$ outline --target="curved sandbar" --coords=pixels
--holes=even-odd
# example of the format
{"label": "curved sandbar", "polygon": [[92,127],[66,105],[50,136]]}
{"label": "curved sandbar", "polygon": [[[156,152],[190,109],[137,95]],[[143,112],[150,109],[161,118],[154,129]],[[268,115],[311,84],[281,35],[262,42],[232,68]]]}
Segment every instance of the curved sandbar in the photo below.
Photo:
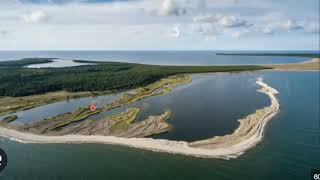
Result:
{"label": "curved sandbar", "polygon": [[266,94],[271,100],[271,104],[268,106],[258,110],[254,113],[249,115],[240,121],[240,126],[232,134],[220,137],[215,137],[208,139],[189,143],[184,141],[174,141],[161,139],[143,138],[125,138],[110,136],[92,136],[74,135],[54,136],[34,135],[36,134],[25,133],[3,127],[0,127],[0,136],[6,137],[12,140],[25,143],[100,143],[121,145],[160,152],[164,152],[178,154],[200,157],[215,158],[222,158],[226,159],[230,158],[234,158],[242,154],[243,152],[252,147],[262,140],[266,123],[279,111],[279,103],[275,95],[277,91],[263,82],[261,78],[260,78],[255,82],[262,87],[259,91]]}

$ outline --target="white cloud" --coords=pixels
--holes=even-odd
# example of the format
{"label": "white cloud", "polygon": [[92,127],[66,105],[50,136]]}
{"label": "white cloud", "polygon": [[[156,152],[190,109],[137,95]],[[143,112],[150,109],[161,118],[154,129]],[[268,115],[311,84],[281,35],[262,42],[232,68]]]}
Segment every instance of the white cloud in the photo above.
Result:
{"label": "white cloud", "polygon": [[246,37],[250,34],[246,31],[236,31],[234,32],[230,35],[234,38],[239,39],[243,37]]}
{"label": "white cloud", "polygon": [[320,26],[319,22],[312,22],[308,23],[304,23],[303,28],[306,32],[311,33],[320,33]]}
{"label": "white cloud", "polygon": [[215,16],[217,17],[216,18],[219,24],[224,27],[231,28],[247,26],[249,26],[249,23],[248,25],[247,21],[241,19],[234,16],[225,15],[221,15],[219,14]]}
{"label": "white cloud", "polygon": [[188,0],[162,0],[157,11],[157,14],[161,16],[167,16],[174,15],[176,16],[185,15],[190,12],[196,13],[205,9],[206,9],[207,4],[206,1],[208,0],[198,0],[194,1]]}
{"label": "white cloud", "polygon": [[184,4],[184,2],[180,2],[173,0],[163,0],[160,7],[158,11],[158,15],[163,16],[173,15],[177,15],[177,16],[186,14],[186,8]]}
{"label": "white cloud", "polygon": [[214,24],[210,23],[196,23],[191,25],[192,32],[198,33],[202,35],[208,36],[212,35],[216,35],[219,34],[217,29],[215,28]]}
{"label": "white cloud", "polygon": [[43,23],[48,21],[49,20],[49,16],[43,11],[41,10],[38,10],[34,11],[30,13],[23,15],[23,18],[26,23]]}
{"label": "white cloud", "polygon": [[264,29],[263,27],[262,33],[267,35],[271,35],[274,34],[274,30],[270,27],[265,27]]}
{"label": "white cloud", "polygon": [[267,27],[262,28],[260,27],[250,28],[244,29],[233,31],[232,32],[231,37],[238,39],[243,38],[255,37],[254,38],[265,36],[263,35],[269,35],[269,36],[274,34],[274,29],[271,29],[273,28],[267,26]]}
{"label": "white cloud", "polygon": [[212,15],[210,14],[204,14],[206,15],[200,14],[202,15],[198,15],[194,17],[193,18],[193,22],[213,22],[217,19]]}
{"label": "white cloud", "polygon": [[318,29],[317,23],[305,21],[298,21],[291,19],[287,19],[289,20],[279,21],[267,21],[265,25],[261,24],[259,24],[261,28],[261,32],[265,34],[273,34],[277,32],[282,33],[280,32],[285,32],[287,33],[296,31],[303,30],[306,32],[312,33],[316,33]]}
{"label": "white cloud", "polygon": [[285,32],[287,33],[301,30],[303,33],[303,31],[309,33],[315,33],[319,32],[319,24],[315,22],[305,21],[299,21],[291,19],[287,19],[289,20],[279,21],[274,21],[266,22],[266,25],[264,25],[260,24],[260,28],[262,26],[261,31],[262,33],[267,34],[273,34],[276,32]]}
{"label": "white cloud", "polygon": [[[0,22],[4,30],[1,34],[10,34],[1,38],[0,49],[12,48],[29,49],[78,49],[103,49],[114,48],[118,49],[129,48],[152,48],[159,45],[173,47],[175,43],[181,45],[176,48],[187,47],[196,48],[206,39],[216,39],[220,42],[221,48],[234,45],[228,41],[231,36],[239,39],[243,37],[263,38],[270,40],[277,38],[287,40],[296,35],[294,31],[298,30],[299,36],[314,39],[314,33],[319,33],[319,26],[317,22],[320,16],[315,16],[314,10],[294,12],[290,7],[280,6],[283,2],[263,0],[154,0],[118,1],[94,3],[89,3],[82,0],[68,0],[69,3],[56,4],[52,3],[24,3],[20,0],[0,0]],[[80,43],[79,37],[88,43]],[[305,3],[294,2],[300,5]],[[46,25],[33,25],[38,23]],[[276,36],[265,36],[273,34]],[[30,41],[34,42],[30,46]],[[148,46],[151,42],[152,47]]]}
{"label": "white cloud", "polygon": [[303,27],[298,24],[297,23],[297,22],[292,20],[288,20],[286,21],[282,23],[281,22],[281,27],[288,31],[297,30],[302,28]]}
{"label": "white cloud", "polygon": [[233,15],[228,15],[216,14],[215,16],[213,15],[208,14],[204,15],[200,15],[196,16],[193,18],[193,22],[200,22],[213,23],[225,28],[229,28],[244,27],[249,27],[250,25],[247,21]]}
{"label": "white cloud", "polygon": [[181,35],[181,31],[179,25],[175,25],[171,30],[170,32],[170,36],[177,38],[179,38]]}

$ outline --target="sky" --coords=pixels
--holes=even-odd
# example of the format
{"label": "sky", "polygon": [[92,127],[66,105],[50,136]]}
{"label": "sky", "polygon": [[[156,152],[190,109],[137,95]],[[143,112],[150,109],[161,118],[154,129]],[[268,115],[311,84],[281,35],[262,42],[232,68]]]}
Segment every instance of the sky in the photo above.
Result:
{"label": "sky", "polygon": [[320,50],[319,29],[319,0],[0,0],[0,50],[316,50]]}

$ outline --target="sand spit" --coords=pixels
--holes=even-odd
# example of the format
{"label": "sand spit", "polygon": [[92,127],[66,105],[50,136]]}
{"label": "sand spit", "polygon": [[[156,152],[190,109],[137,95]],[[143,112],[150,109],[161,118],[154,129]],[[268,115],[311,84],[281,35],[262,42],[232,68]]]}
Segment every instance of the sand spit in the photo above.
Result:
{"label": "sand spit", "polygon": [[279,64],[263,65],[265,66],[273,68],[276,70],[280,70],[295,71],[319,71],[320,69],[320,58],[315,58],[310,60],[298,63]]}
{"label": "sand spit", "polygon": [[164,152],[198,157],[213,158],[219,158],[228,159],[237,157],[250,148],[254,147],[257,143],[261,141],[263,137],[265,126],[270,119],[279,111],[279,104],[275,95],[277,91],[265,83],[260,78],[255,82],[262,87],[259,91],[268,95],[271,100],[271,104],[268,106],[258,110],[253,114],[249,115],[243,119],[239,120],[241,125],[232,134],[220,137],[215,137],[208,139],[190,143],[183,141],[174,141],[161,139],[143,138],[126,138],[110,136],[98,136],[94,135],[90,136],[78,135],[50,136],[38,135],[22,132],[4,127],[0,127],[0,136],[8,138],[12,140],[24,143],[97,143],[121,145],[132,147],[160,152]]}

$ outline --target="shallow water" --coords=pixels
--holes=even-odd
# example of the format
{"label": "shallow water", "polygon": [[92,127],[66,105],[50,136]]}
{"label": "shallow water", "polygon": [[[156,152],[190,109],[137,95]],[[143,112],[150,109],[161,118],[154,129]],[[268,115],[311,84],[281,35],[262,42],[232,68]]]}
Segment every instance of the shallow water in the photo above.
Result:
{"label": "shallow water", "polygon": [[[22,111],[13,114],[17,115],[17,119],[11,124],[21,125],[26,123],[30,123],[35,122],[61,114],[74,111],[78,108],[81,107],[86,107],[93,103],[97,103],[97,107],[100,107],[107,103],[114,101],[118,96],[119,98],[119,94],[115,94],[113,95],[97,96],[93,97],[89,97],[74,99],[72,99],[68,101],[62,101],[49,104]],[[6,116],[0,116],[0,120],[1,119]]]}
{"label": "shallow water", "polygon": [[[238,77],[240,82],[251,82],[254,78],[262,76],[269,85],[279,91],[280,112],[268,123],[263,141],[238,158],[230,160],[204,159],[149,151],[110,145],[88,144],[59,144],[51,145],[29,144],[22,144],[1,138],[0,145],[8,154],[8,166],[0,175],[0,179],[119,179],[186,179],[278,179],[287,180],[302,179],[310,179],[310,170],[320,168],[320,137],[319,102],[319,72],[285,72],[265,71],[251,74],[242,74]],[[220,96],[232,99],[242,95],[247,91],[241,91],[237,94],[231,94],[227,91],[221,90]],[[233,74],[226,73],[220,78],[225,80],[226,84],[233,79]],[[253,83],[243,83],[252,86],[245,87],[249,92],[257,89]],[[223,103],[224,113],[232,113]],[[188,87],[180,86],[181,90]],[[208,94],[202,94],[208,99]],[[206,111],[209,113],[215,107]],[[214,96],[217,91],[210,95]],[[191,102],[185,105],[190,106]]]}

